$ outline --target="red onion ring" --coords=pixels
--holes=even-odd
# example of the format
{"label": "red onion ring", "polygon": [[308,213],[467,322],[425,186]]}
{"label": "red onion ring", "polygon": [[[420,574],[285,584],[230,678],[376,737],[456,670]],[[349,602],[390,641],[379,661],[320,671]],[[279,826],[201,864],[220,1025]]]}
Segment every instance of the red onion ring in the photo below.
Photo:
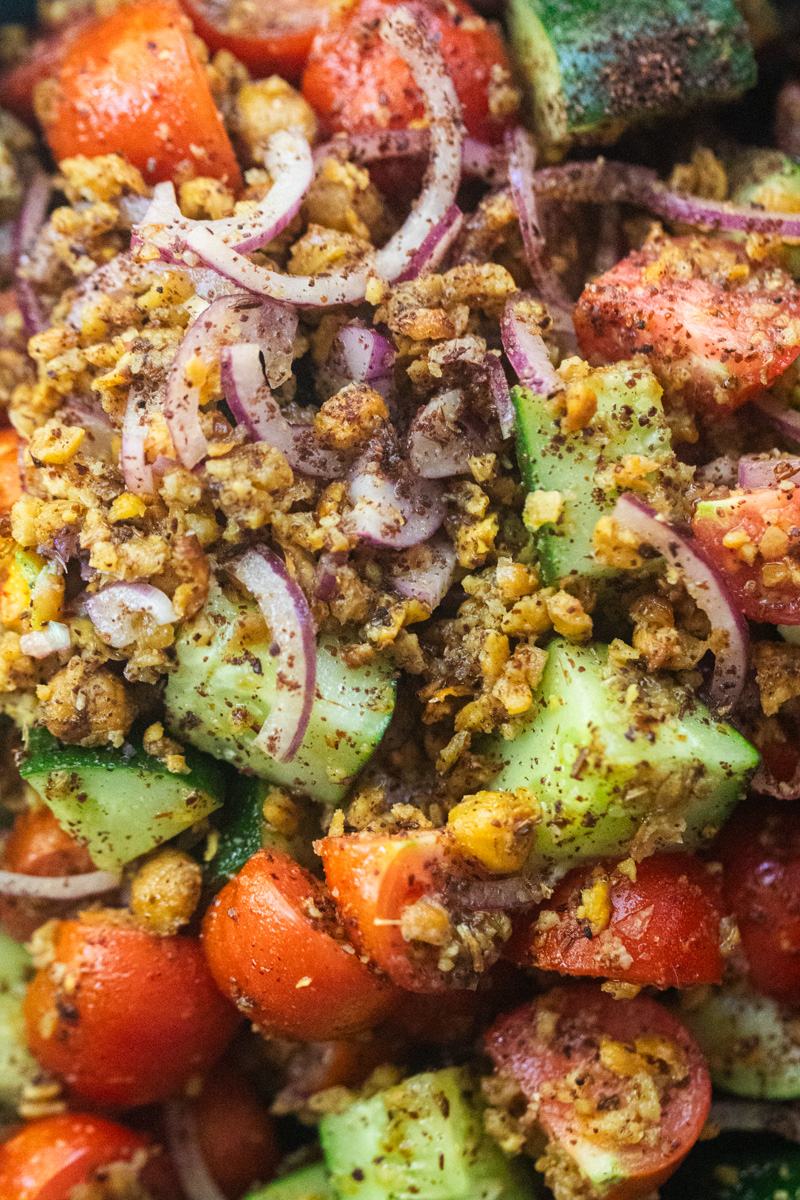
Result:
{"label": "red onion ring", "polygon": [[451,389],[437,394],[416,414],[408,431],[408,458],[417,474],[426,479],[440,479],[469,472],[469,457],[488,452],[491,448],[491,441],[484,431],[471,428],[466,416],[464,393],[459,389]]}
{"label": "red onion ring", "polygon": [[800,456],[787,456],[767,459],[752,455],[745,455],[738,462],[737,487],[748,490],[775,487],[784,482],[800,483]]}
{"label": "red onion ring", "polygon": [[786,407],[772,396],[765,394],[750,402],[754,406],[770,425],[790,441],[800,444],[800,412],[792,408]]}
{"label": "red onion ring", "polygon": [[505,352],[521,384],[540,395],[551,396],[564,390],[564,383],[552,364],[547,347],[536,324],[525,316],[523,304],[536,298],[530,293],[519,293],[508,297],[501,321],[501,335]]}
{"label": "red onion ring", "polygon": [[428,542],[411,548],[395,556],[391,564],[392,582],[395,591],[405,597],[418,600],[426,605],[433,611],[446,595],[453,581],[457,563],[456,551],[449,539],[442,533],[436,535]]}
{"label": "red onion ring", "polygon": [[349,324],[340,330],[333,345],[341,349],[341,359],[347,378],[355,382],[366,382],[376,378],[390,375],[393,371],[396,354],[391,342],[374,330]]}
{"label": "red onion ring", "polygon": [[[421,157],[430,153],[430,135],[428,129],[391,129],[358,134],[337,134],[329,141],[315,148],[314,159],[316,163],[329,156],[349,160],[362,166],[392,158]],[[507,157],[503,149],[466,135],[462,141],[461,168],[464,175],[482,179],[486,183],[499,184],[507,181]]]}
{"label": "red onion ring", "polygon": [[411,470],[409,464],[390,455],[387,447],[375,440],[356,462],[349,476],[348,495],[353,508],[345,522],[347,530],[360,539],[376,545],[400,549],[409,547],[428,540],[436,531],[444,519],[446,507],[441,487],[436,481],[423,479]]}
{"label": "red onion ring", "polygon": [[397,277],[397,283],[417,279],[420,275],[434,271],[442,261],[459,234],[463,225],[464,215],[457,205],[453,204],[448,210],[443,219],[431,230],[418,249],[412,256],[407,266]]}
{"label": "red onion ring", "polygon": [[185,1100],[174,1100],[165,1105],[165,1121],[169,1153],[178,1175],[187,1200],[226,1200],[224,1193],[219,1189],[209,1173],[201,1148],[194,1115],[190,1106]]}
{"label": "red onion ring", "polygon": [[511,193],[517,213],[527,262],[534,286],[545,301],[569,304],[566,292],[560,279],[553,269],[541,229],[533,187],[533,179],[535,164],[535,148],[527,131],[520,125],[505,132],[505,143],[508,156],[508,174]]}
{"label": "red onion ring", "polygon": [[650,545],[681,571],[687,591],[708,617],[713,631],[727,633],[727,646],[717,653],[710,689],[710,699],[719,710],[730,710],[736,703],[744,686],[747,668],[748,632],[746,623],[729,596],[722,576],[708,561],[692,541],[641,499],[630,493],[624,493],[617,501],[613,515],[615,520],[638,536],[644,544]]}
{"label": "red onion ring", "polygon": [[280,451],[293,469],[312,476],[326,478],[340,478],[344,472],[344,461],[339,454],[322,446],[316,437],[313,426],[293,424],[286,419],[265,381],[260,347],[254,343],[241,343],[234,346],[224,347],[221,353],[222,386],[226,400],[236,420],[247,425],[256,439],[267,443]]}
{"label": "red onion ring", "polygon": [[228,567],[229,571],[255,598],[269,628],[272,639],[270,654],[277,661],[275,703],[253,743],[277,762],[289,762],[294,758],[305,736],[316,692],[316,652],[314,620],[303,592],[289,573],[284,562],[264,546],[248,549],[239,560]]}
{"label": "red onion ring", "polygon": [[515,415],[509,387],[505,372],[498,356],[489,352],[484,359],[484,366],[488,375],[502,438],[508,438],[513,433],[515,421]]}
{"label": "red onion ring", "polygon": [[0,895],[20,897],[42,900],[73,901],[90,896],[103,894],[118,888],[120,884],[120,875],[112,872],[100,871],[64,876],[35,876],[0,869]]}
{"label": "red onion ring", "polygon": [[552,894],[552,890],[540,879],[535,880],[524,876],[508,876],[503,878],[452,881],[447,890],[448,903],[469,911],[490,911],[525,909],[537,904]]}
{"label": "red onion ring", "polygon": [[121,582],[110,585],[86,598],[86,609],[95,629],[103,641],[114,648],[119,649],[130,644],[136,636],[132,618],[139,614],[147,614],[159,625],[170,624],[177,619],[170,599],[164,592],[150,584]]}
{"label": "red onion ring", "polygon": [[36,239],[45,221],[52,188],[51,179],[43,171],[37,170],[30,181],[21,213],[17,223],[12,245],[16,297],[26,331],[30,334],[40,333],[48,326],[44,311],[31,281],[23,276],[21,270],[28,261],[28,253]]}
{"label": "red onion ring", "polygon": [[69,651],[71,643],[68,626],[60,622],[50,621],[44,629],[30,632],[21,636],[20,641],[20,650],[27,656],[38,659],[45,658],[51,654]]}
{"label": "red onion ring", "polygon": [[145,442],[147,431],[147,417],[148,403],[142,387],[136,381],[130,385],[123,422],[120,455],[120,460],[127,489],[136,496],[151,497],[157,492],[152,468],[146,461]]}

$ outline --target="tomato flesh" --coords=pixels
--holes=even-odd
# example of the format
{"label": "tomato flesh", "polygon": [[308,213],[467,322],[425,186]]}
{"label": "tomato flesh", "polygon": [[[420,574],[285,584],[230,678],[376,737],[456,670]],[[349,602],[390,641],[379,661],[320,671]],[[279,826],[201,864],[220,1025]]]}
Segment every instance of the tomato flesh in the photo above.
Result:
{"label": "tomato flesh", "polygon": [[[556,988],[500,1018],[486,1035],[485,1045],[498,1070],[514,1079],[529,1102],[537,1103],[537,1119],[553,1143],[595,1180],[603,1200],[641,1200],[671,1175],[694,1144],[707,1118],[711,1097],[710,1081],[700,1050],[673,1015],[656,1002],[643,996],[620,1001],[591,986],[575,985]],[[642,1094],[653,1094],[647,1077],[660,1084],[656,1113],[643,1129],[634,1128]]]}
{"label": "tomato flesh", "polygon": [[263,1183],[272,1178],[281,1156],[272,1119],[245,1078],[230,1067],[221,1067],[206,1080],[194,1107],[197,1136],[206,1166],[217,1185],[229,1200],[239,1200],[256,1182]]}
{"label": "tomato flesh", "polygon": [[721,502],[703,502],[691,523],[696,538],[709,560],[722,572],[728,592],[743,615],[755,621],[778,624],[800,624],[800,558],[796,558],[800,545],[800,488],[790,487],[761,489],[733,494]]}
{"label": "tomato flesh", "polygon": [[338,6],[330,0],[310,0],[266,6],[216,0],[180,0],[192,21],[195,31],[212,50],[226,49],[247,66],[257,79],[276,72],[292,82],[298,81],[310,51],[314,37]]}
{"label": "tomato flesh", "polygon": [[771,263],[757,265],[748,258],[741,244],[708,238],[661,238],[634,252],[586,286],[575,309],[574,322],[582,354],[594,362],[610,363],[643,354],[669,395],[678,395],[693,407],[719,413],[733,410],[775,381],[800,353],[800,291],[789,275]]}
{"label": "tomato flesh", "polygon": [[[391,129],[404,129],[426,117],[424,102],[410,70],[400,56],[379,37],[375,27],[392,0],[360,0],[320,32],[314,41],[302,81],[303,94],[318,115],[323,132],[363,133]],[[505,129],[517,119],[515,107],[499,113],[492,100],[492,89],[498,73],[508,72],[508,59],[498,34],[462,0],[424,0],[423,9],[433,38],[447,66],[461,104],[466,130],[473,136],[492,143],[501,139]]]}
{"label": "tomato flesh", "polygon": [[108,17],[83,27],[65,49],[57,79],[58,88],[43,128],[56,161],[73,156],[119,153],[141,170],[148,183],[205,175],[225,180],[235,189],[241,185],[240,171],[221,116],[215,106],[203,68],[188,39],[190,24],[173,0],[142,0],[122,7]]}
{"label": "tomato flesh", "polygon": [[146,1148],[150,1142],[147,1138],[120,1125],[98,1117],[80,1114],[66,1114],[33,1121],[0,1146],[0,1195],[15,1200],[68,1200],[73,1188],[90,1181],[95,1170],[115,1162],[130,1160],[136,1152]]}
{"label": "tomato flesh", "polygon": [[722,964],[720,949],[720,886],[717,878],[693,855],[680,853],[655,855],[635,864],[635,880],[616,869],[613,862],[600,863],[596,868],[578,867],[564,878],[537,914],[518,925],[508,951],[516,963],[575,976],[597,976],[662,988],[721,982]]}
{"label": "tomato flesh", "polygon": [[[2,868],[14,872],[39,876],[58,876],[91,872],[94,867],[88,852],[66,833],[48,808],[43,807],[35,809],[27,809],[16,817],[13,829],[3,848]],[[0,923],[16,940],[25,941],[31,937],[35,929],[50,917],[61,914],[62,906],[59,902],[38,901],[2,895],[0,899]]]}
{"label": "tomato flesh", "polygon": [[22,485],[19,466],[19,459],[20,439],[16,432],[13,428],[0,429],[0,513],[7,513],[22,493]]}
{"label": "tomato flesh", "polygon": [[337,924],[332,904],[317,880],[282,852],[261,850],[254,855],[211,903],[204,920],[203,937],[207,960],[219,986],[248,1018],[273,1035],[308,1041],[327,1041],[349,1036],[377,1023],[392,1005],[392,988],[358,958]]}
{"label": "tomato flesh", "polygon": [[59,921],[53,935],[53,964],[39,970],[28,988],[25,1003],[27,1037],[31,1051],[44,1068],[62,1077],[73,1093],[99,1104],[127,1107],[162,1100],[179,1093],[190,1078],[204,1072],[220,1057],[240,1021],[237,1012],[218,991],[206,966],[199,940],[188,936],[158,937],[138,929],[99,921]]}

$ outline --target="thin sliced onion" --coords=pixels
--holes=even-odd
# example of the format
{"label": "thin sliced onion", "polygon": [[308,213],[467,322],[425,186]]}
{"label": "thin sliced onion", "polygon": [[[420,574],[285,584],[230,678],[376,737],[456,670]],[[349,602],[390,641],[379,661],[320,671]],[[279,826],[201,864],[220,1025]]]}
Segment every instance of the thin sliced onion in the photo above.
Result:
{"label": "thin sliced onion", "polygon": [[201,1148],[194,1114],[189,1104],[184,1100],[172,1100],[165,1107],[165,1121],[169,1153],[180,1180],[180,1184],[188,1200],[227,1200],[209,1173]]}
{"label": "thin sliced onion", "polygon": [[390,375],[394,368],[395,350],[391,343],[375,330],[349,324],[340,330],[333,346],[341,350],[341,361],[347,378],[355,382],[365,382],[376,378]]}
{"label": "thin sliced onion", "polygon": [[489,911],[523,909],[538,904],[553,892],[541,879],[533,879],[521,876],[507,876],[509,877],[481,880],[453,881],[448,888],[448,901],[462,909],[473,911]]}
{"label": "thin sliced onion", "polygon": [[346,520],[347,530],[364,541],[397,549],[407,548],[428,540],[440,526],[444,519],[446,507],[441,487],[436,481],[423,479],[406,463],[389,454],[387,447],[375,441],[355,463],[349,478],[348,495],[353,508]]}
{"label": "thin sliced onion", "polygon": [[486,430],[477,428],[467,420],[464,393],[459,389],[452,389],[438,393],[420,409],[411,424],[408,436],[408,457],[414,470],[424,479],[439,479],[469,472],[469,457],[488,452],[492,447]]}
{"label": "thin sliced onion", "polygon": [[223,392],[235,418],[249,427],[256,439],[265,442],[281,452],[293,469],[308,475],[326,478],[340,477],[344,472],[344,461],[339,454],[322,446],[317,439],[313,426],[293,424],[286,419],[265,380],[262,362],[262,352],[257,344],[247,342],[223,348],[220,359]]}
{"label": "thin sliced onion", "polygon": [[505,142],[508,158],[508,170],[510,190],[517,213],[528,266],[535,288],[546,301],[554,300],[563,303],[567,302],[566,292],[560,279],[551,266],[537,211],[536,199],[533,189],[533,177],[535,165],[535,148],[527,131],[521,125],[506,131]]}
{"label": "thin sliced onion", "polygon": [[270,386],[278,386],[291,375],[292,348],[297,326],[297,315],[292,309],[268,299],[258,300],[250,295],[222,296],[206,308],[195,320],[185,334],[167,379],[164,414],[179,460],[190,469],[207,456],[208,444],[198,419],[201,389],[192,377],[191,368],[209,364],[223,347],[246,341],[260,344],[265,370]]}
{"label": "thin sliced onion", "polygon": [[749,490],[753,489],[774,487],[782,483],[800,483],[800,457],[763,458],[755,455],[745,455],[739,461],[738,466],[737,483],[738,487]]}
{"label": "thin sliced onion", "polygon": [[411,548],[397,555],[391,565],[394,589],[401,595],[424,603],[433,611],[448,592],[453,580],[457,563],[457,554],[450,540],[441,533],[436,535],[428,542]]}
{"label": "thin sliced onion", "polygon": [[26,330],[30,334],[41,332],[47,324],[44,312],[32,282],[21,273],[28,260],[28,253],[36,239],[45,221],[52,188],[51,179],[42,171],[38,169],[29,183],[24,204],[18,220],[12,244],[12,251],[14,262],[15,288],[16,297]]}
{"label": "thin sliced onion", "polygon": [[22,635],[20,639],[20,649],[22,653],[36,659],[44,658],[52,654],[69,650],[71,645],[69,628],[61,622],[51,621],[43,629]]}
{"label": "thin sliced onion", "polygon": [[127,489],[136,496],[152,497],[156,490],[152,467],[146,460],[145,441],[148,429],[147,420],[148,403],[143,388],[135,381],[129,389],[122,429],[120,459]]}
{"label": "thin sliced onion", "polygon": [[100,871],[64,876],[35,876],[0,869],[0,894],[10,896],[44,900],[55,900],[72,901],[93,895],[99,895],[116,889],[120,884],[120,875],[112,872]]}
{"label": "thin sliced onion", "polygon": [[741,1100],[713,1100],[709,1113],[709,1121],[723,1130],[773,1133],[795,1142],[800,1142],[800,1105],[796,1103]]}
{"label": "thin sliced onion", "polygon": [[136,636],[135,618],[142,614],[150,616],[158,626],[173,623],[177,618],[169,597],[161,590],[150,584],[121,582],[113,584],[87,597],[86,609],[94,627],[103,641],[114,648],[119,649],[130,644]]}
{"label": "thin sliced onion", "polygon": [[710,687],[710,699],[719,710],[729,710],[736,704],[744,685],[747,669],[748,635],[747,625],[728,594],[723,578],[688,537],[659,515],[656,510],[631,493],[625,493],[617,501],[613,515],[615,520],[662,554],[667,561],[680,570],[687,590],[697,604],[708,616],[713,632],[727,635],[727,644],[716,652],[715,665]]}
{"label": "thin sliced onion", "polygon": [[255,598],[269,628],[272,639],[270,654],[276,661],[275,703],[253,743],[277,762],[290,762],[295,756],[306,733],[316,690],[316,661],[315,624],[304,593],[288,572],[285,563],[264,546],[249,550],[228,570]]}
{"label": "thin sliced onion", "polygon": [[488,375],[501,434],[503,438],[508,438],[513,433],[515,422],[515,414],[506,375],[501,362],[497,355],[490,353],[486,356],[484,365]]}
{"label": "thin sliced onion", "polygon": [[[329,156],[347,159],[363,166],[383,160],[428,155],[430,147],[430,135],[428,129],[412,129],[382,130],[358,134],[338,134],[331,140],[314,149],[314,159],[318,162]],[[498,184],[506,182],[508,176],[507,157],[503,149],[466,135],[462,139],[461,167],[464,175],[482,179],[485,183]]]}
{"label": "thin sliced onion", "polygon": [[800,411],[787,407],[771,396],[763,395],[752,401],[753,406],[757,409],[770,425],[790,441],[800,444]]}
{"label": "thin sliced onion", "polygon": [[505,352],[521,384],[540,395],[551,396],[564,390],[564,384],[552,364],[547,347],[535,321],[526,315],[525,305],[536,299],[529,292],[511,295],[506,302],[501,323],[501,334]]}
{"label": "thin sliced onion", "polygon": [[460,232],[463,225],[464,217],[462,211],[453,203],[443,218],[429,233],[419,248],[412,256],[404,270],[397,277],[397,283],[417,279],[420,275],[434,271],[440,264]]}

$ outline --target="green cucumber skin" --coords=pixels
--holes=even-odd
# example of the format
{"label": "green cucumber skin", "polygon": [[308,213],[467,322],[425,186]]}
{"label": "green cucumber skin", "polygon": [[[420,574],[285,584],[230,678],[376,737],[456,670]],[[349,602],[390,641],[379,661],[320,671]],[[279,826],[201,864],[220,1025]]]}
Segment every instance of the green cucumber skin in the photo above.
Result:
{"label": "green cucumber skin", "polygon": [[786,1020],[797,1018],[794,1011],[783,1010],[771,998],[749,991],[743,984],[732,988],[716,989],[700,1007],[683,1012],[682,1018],[705,1055],[712,1081],[717,1087],[743,1097],[785,1100],[800,1098],[800,1046],[786,1027]]}
{"label": "green cucumber skin", "polygon": [[234,795],[228,795],[220,823],[218,847],[209,867],[216,877],[224,880],[238,873],[252,855],[262,848],[271,848],[283,851],[303,866],[310,869],[318,862],[312,848],[312,841],[321,834],[317,808],[302,812],[300,825],[296,833],[289,836],[267,827],[263,817],[264,800],[273,785],[257,777],[245,778],[239,777]]}
{"label": "green cucumber skin", "polygon": [[718,830],[744,792],[749,777],[760,759],[755,749],[730,726],[714,720],[704,706],[688,694],[682,701],[680,714],[654,725],[644,724],[644,708],[626,700],[626,692],[609,680],[606,646],[577,647],[557,638],[548,647],[548,661],[532,705],[512,742],[493,735],[483,749],[502,764],[491,786],[503,791],[528,786],[538,798],[545,812],[529,868],[565,867],[593,856],[624,857],[645,820],[664,821],[661,843],[697,846]]}
{"label": "green cucumber skin", "polygon": [[35,1078],[40,1069],[28,1050],[23,1009],[27,978],[33,973],[31,958],[25,947],[16,942],[6,932],[0,931],[0,1109],[16,1107],[22,1096],[23,1088]]}
{"label": "green cucumber skin", "polygon": [[222,806],[225,789],[224,769],[211,758],[188,747],[185,755],[190,774],[172,774],[157,760],[139,748],[128,754],[127,749],[89,748],[62,744],[41,727],[30,730],[27,756],[19,768],[22,776],[47,804],[67,832],[88,849],[97,867],[112,870],[149,851]]}
{"label": "green cucumber skin", "polygon": [[273,1182],[263,1188],[249,1194],[244,1200],[337,1200],[337,1194],[332,1187],[327,1170],[322,1163],[307,1166]]}
{"label": "green cucumber skin", "polygon": [[277,763],[252,743],[269,713],[269,694],[274,685],[276,669],[265,633],[254,642],[251,630],[264,629],[256,607],[248,600],[232,601],[219,591],[212,596],[200,617],[183,628],[176,644],[177,669],[169,676],[166,691],[167,725],[174,735],[249,774],[254,774],[328,805],[338,803],[383,736],[394,709],[395,687],[394,674],[385,661],[378,659],[369,666],[351,669],[340,659],[334,639],[322,639],[317,653],[317,695],[306,734],[295,758],[286,764]]}
{"label": "green cucumber skin", "polygon": [[699,104],[734,98],[756,83],[756,67],[746,25],[731,0],[605,0],[509,0],[509,22],[512,39],[533,99],[534,119],[543,144],[567,144],[575,135],[584,140],[603,139],[626,125],[648,117],[667,114]]}
{"label": "green cucumber skin", "polygon": [[642,455],[658,462],[661,476],[667,480],[675,462],[661,400],[662,390],[650,369],[628,363],[620,363],[594,371],[589,379],[597,394],[597,412],[584,430],[563,434],[560,420],[545,399],[520,386],[511,389],[517,420],[517,457],[528,490],[557,491],[562,494],[562,511],[557,524],[542,526],[536,535],[537,552],[545,584],[556,586],[565,576],[578,575],[594,579],[608,578],[620,573],[595,561],[592,552],[592,537],[597,520],[613,511],[619,491],[606,492],[598,486],[596,473],[630,455]]}
{"label": "green cucumber skin", "polygon": [[474,1083],[462,1067],[420,1074],[367,1100],[356,1102],[345,1113],[323,1117],[319,1134],[334,1188],[342,1200],[531,1200],[539,1193],[483,1130],[482,1105]]}

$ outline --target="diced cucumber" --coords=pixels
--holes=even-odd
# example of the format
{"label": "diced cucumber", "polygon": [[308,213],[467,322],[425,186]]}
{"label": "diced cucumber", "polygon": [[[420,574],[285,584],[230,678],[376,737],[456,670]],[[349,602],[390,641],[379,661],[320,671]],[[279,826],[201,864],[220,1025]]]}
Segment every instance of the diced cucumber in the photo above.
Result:
{"label": "diced cucumber", "polygon": [[189,774],[174,774],[141,748],[87,748],[62,744],[42,728],[30,730],[28,752],[19,772],[53,812],[65,830],[88,849],[94,863],[102,869],[112,869],[140,856],[210,814],[224,802],[224,770],[210,757],[187,748],[186,757]]}
{"label": "diced cucumber", "polygon": [[741,984],[734,986],[715,989],[700,1007],[687,1006],[682,1018],[705,1055],[713,1084],[725,1090],[746,1097],[780,1099],[800,1098],[800,1042],[795,1031],[797,1011],[783,1009],[772,999],[751,991]]}
{"label": "diced cucumber", "polygon": [[27,976],[32,973],[32,963],[27,950],[0,930],[0,1107],[16,1107],[21,1097],[24,1086],[33,1080],[40,1069],[27,1048],[23,1007]]}
{"label": "diced cucumber", "polygon": [[210,866],[216,877],[225,878],[236,874],[259,849],[269,847],[281,850],[305,867],[312,868],[316,859],[312,846],[313,839],[320,836],[319,810],[300,800],[293,802],[298,816],[298,828],[292,832],[282,832],[266,821],[264,815],[264,802],[274,785],[257,777],[238,779],[236,794],[227,799],[219,824],[219,842]]}
{"label": "diced cucumber", "polygon": [[303,1168],[291,1173],[248,1195],[244,1200],[337,1200],[337,1194],[332,1187],[327,1169],[321,1162]]}
{"label": "diced cucumber", "polygon": [[649,368],[625,362],[593,370],[586,382],[597,397],[597,411],[583,430],[562,432],[562,421],[545,398],[519,386],[511,390],[517,417],[517,453],[524,481],[530,491],[557,492],[562,499],[558,521],[541,526],[535,540],[544,582],[552,586],[568,575],[602,578],[618,572],[597,562],[592,555],[592,538],[598,518],[611,512],[622,489],[613,486],[612,469],[630,455],[642,456],[657,464],[648,478],[667,484],[677,468],[661,400],[662,388]]}
{"label": "diced cucumber", "polygon": [[269,653],[270,642],[262,616],[254,604],[242,598],[232,599],[217,590],[199,616],[183,627],[176,644],[177,670],[169,676],[166,692],[167,719],[170,729],[180,738],[239,768],[328,804],[336,804],[382,738],[394,708],[395,684],[391,666],[382,658],[365,667],[351,668],[342,660],[335,638],[322,638],[317,655],[317,694],[306,735],[294,760],[279,764],[252,744],[269,712],[276,675],[275,659]]}
{"label": "diced cucumber", "polygon": [[564,866],[592,856],[624,857],[637,835],[650,846],[681,842],[695,847],[716,832],[742,794],[759,757],[757,751],[728,724],[715,720],[691,692],[651,674],[611,666],[606,646],[577,647],[557,638],[548,647],[548,661],[539,687],[514,741],[493,737],[485,749],[503,764],[492,786],[505,791],[528,786],[539,799],[544,815],[530,867]]}
{"label": "diced cucumber", "polygon": [[468,1072],[458,1067],[413,1076],[399,1085],[352,1105],[345,1113],[322,1118],[320,1135],[333,1186],[340,1197],[362,1200],[531,1200],[536,1193],[517,1163],[508,1159],[484,1130],[480,1094]]}
{"label": "diced cucumber", "polygon": [[508,15],[511,35],[530,95],[539,144],[565,146],[576,137],[583,141],[609,140],[630,123],[694,106],[733,98],[756,82],[756,68],[746,26],[732,0],[548,0],[510,0]]}

